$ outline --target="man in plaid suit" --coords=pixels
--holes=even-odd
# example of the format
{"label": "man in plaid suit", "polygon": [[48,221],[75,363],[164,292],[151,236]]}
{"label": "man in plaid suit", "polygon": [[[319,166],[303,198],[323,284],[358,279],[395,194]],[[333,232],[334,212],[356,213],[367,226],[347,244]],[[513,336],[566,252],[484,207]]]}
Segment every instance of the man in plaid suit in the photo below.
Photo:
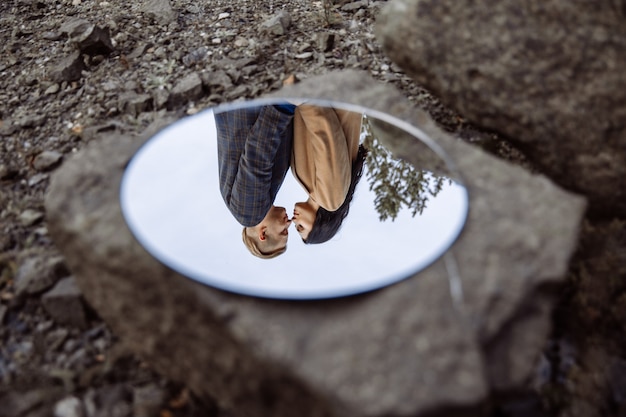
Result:
{"label": "man in plaid suit", "polygon": [[263,258],[271,258],[282,254],[286,249],[289,226],[291,222],[285,208],[272,205],[289,168],[293,141],[293,114],[295,106],[286,104],[240,108],[215,114],[218,139],[218,161],[221,194],[228,208],[238,222],[243,226],[242,238],[247,248],[256,256]]}

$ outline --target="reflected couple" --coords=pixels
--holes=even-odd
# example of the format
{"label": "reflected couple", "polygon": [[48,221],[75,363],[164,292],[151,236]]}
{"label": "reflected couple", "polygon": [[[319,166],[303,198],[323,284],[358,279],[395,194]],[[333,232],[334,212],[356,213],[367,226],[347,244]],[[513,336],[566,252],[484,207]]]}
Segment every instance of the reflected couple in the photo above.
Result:
{"label": "reflected couple", "polygon": [[[215,114],[217,133],[219,178],[221,194],[230,212],[243,227],[242,240],[251,253],[260,258],[274,258],[286,251],[289,229],[292,222],[305,243],[324,243],[336,234],[348,212],[353,193],[360,178],[367,151],[359,143],[362,115],[350,111],[304,104],[281,103],[272,105],[242,108]],[[295,178],[308,194],[308,200],[294,204],[293,218],[289,218],[286,208],[274,206],[274,201],[290,167]]]}

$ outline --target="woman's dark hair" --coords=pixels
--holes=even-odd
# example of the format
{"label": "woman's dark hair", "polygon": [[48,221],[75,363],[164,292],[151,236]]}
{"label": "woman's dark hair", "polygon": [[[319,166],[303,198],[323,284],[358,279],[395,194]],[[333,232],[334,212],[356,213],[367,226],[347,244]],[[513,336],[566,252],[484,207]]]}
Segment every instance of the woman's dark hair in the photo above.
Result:
{"label": "woman's dark hair", "polygon": [[359,145],[357,156],[352,165],[351,182],[345,199],[341,206],[336,210],[331,212],[321,207],[319,207],[312,227],[306,240],[302,240],[307,244],[314,244],[323,243],[331,239],[337,232],[340,228],[345,218],[348,214],[350,205],[356,186],[360,180],[362,175],[363,167],[368,151],[363,145]]}

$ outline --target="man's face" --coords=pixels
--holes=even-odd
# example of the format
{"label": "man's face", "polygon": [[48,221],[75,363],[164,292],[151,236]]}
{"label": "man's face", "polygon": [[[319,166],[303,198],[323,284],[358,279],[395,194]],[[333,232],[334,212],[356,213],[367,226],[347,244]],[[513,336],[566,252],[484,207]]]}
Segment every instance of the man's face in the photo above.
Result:
{"label": "man's face", "polygon": [[272,206],[272,207],[266,216],[263,222],[266,227],[266,236],[271,239],[282,243],[282,246],[286,245],[288,238],[288,229],[291,223],[291,220],[287,214],[286,209],[283,207]]}

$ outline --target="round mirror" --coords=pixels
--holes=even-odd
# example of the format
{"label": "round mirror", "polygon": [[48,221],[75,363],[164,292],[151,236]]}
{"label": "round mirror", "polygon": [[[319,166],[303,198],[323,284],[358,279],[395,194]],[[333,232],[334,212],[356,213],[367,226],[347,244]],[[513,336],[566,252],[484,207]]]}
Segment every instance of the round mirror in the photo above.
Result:
{"label": "round mirror", "polygon": [[[129,163],[121,184],[121,207],[129,228],[146,250],[167,266],[192,279],[220,289],[248,295],[285,299],[313,299],[337,297],[371,291],[412,276],[442,255],[459,235],[466,218],[468,207],[467,192],[444,155],[417,129],[406,125],[390,116],[344,104],[312,101],[265,100],[242,103],[209,109],[168,126],[146,142]],[[417,146],[419,167],[395,158],[384,146],[387,138],[405,136]]]}

